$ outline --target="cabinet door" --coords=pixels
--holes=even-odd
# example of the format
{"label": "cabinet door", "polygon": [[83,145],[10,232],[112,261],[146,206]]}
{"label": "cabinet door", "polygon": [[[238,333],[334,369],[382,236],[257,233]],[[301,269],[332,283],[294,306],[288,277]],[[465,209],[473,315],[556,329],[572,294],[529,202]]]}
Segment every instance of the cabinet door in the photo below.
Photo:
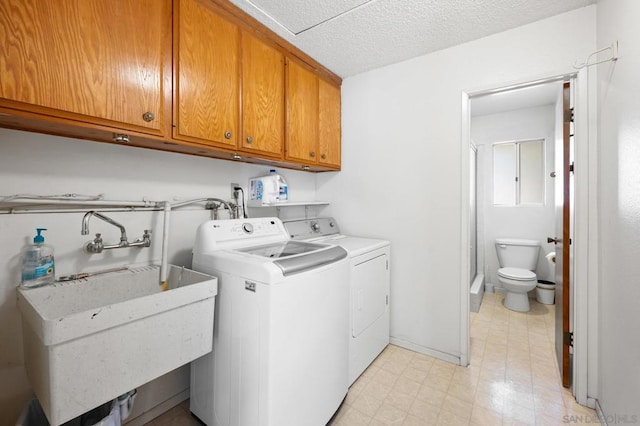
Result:
{"label": "cabinet door", "polygon": [[323,80],[319,80],[319,121],[318,164],[340,167],[341,161],[341,104],[340,87],[330,84]]}
{"label": "cabinet door", "polygon": [[79,120],[123,127],[157,134],[161,132],[165,118],[163,92],[165,63],[170,32],[171,4],[169,0],[109,0],[2,0],[0,5],[0,98],[15,103],[5,105],[18,109]]}
{"label": "cabinet door", "polygon": [[257,39],[246,32],[242,32],[242,138],[240,147],[244,150],[281,158],[284,144],[284,56],[281,52]]}
{"label": "cabinet door", "polygon": [[286,98],[287,102],[286,113],[286,158],[306,164],[315,164],[317,156],[318,126],[318,79],[312,72],[292,60],[287,59],[287,71]]}
{"label": "cabinet door", "polygon": [[174,73],[175,85],[174,138],[206,144],[236,148],[238,139],[239,105],[239,45],[240,37],[239,28],[216,14],[203,2],[196,0],[182,0],[178,2],[177,29],[174,33],[175,65]]}

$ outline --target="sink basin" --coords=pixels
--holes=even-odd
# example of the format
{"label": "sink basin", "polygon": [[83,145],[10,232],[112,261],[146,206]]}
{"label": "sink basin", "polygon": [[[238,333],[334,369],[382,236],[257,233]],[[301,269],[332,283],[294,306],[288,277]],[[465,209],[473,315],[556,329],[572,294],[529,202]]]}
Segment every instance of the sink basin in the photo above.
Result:
{"label": "sink basin", "polygon": [[140,267],[37,288],[18,290],[18,306],[22,314],[26,370],[32,386],[51,424],[58,425],[212,351],[214,300],[217,293],[217,279],[208,275],[171,265],[169,269],[168,291],[162,292],[159,284],[160,268],[156,266]]}

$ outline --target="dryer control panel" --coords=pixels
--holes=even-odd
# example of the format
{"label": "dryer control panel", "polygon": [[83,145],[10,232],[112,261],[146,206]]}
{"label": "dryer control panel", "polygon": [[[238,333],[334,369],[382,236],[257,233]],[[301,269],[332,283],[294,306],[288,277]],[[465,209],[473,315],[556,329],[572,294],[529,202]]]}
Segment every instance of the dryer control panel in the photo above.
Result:
{"label": "dryer control panel", "polygon": [[284,226],[292,239],[297,240],[307,239],[317,237],[328,236],[341,233],[336,221],[330,217],[325,217],[323,218],[318,218],[288,221],[284,222]]}

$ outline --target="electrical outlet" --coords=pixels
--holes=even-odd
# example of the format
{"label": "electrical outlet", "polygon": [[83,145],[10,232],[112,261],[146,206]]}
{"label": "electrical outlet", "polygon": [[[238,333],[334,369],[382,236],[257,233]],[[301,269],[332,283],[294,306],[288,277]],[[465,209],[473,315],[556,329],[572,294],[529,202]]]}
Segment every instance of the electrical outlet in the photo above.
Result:
{"label": "electrical outlet", "polygon": [[237,183],[231,183],[230,185],[230,189],[231,199],[235,199],[236,198],[234,192],[235,194],[235,188],[241,186]]}

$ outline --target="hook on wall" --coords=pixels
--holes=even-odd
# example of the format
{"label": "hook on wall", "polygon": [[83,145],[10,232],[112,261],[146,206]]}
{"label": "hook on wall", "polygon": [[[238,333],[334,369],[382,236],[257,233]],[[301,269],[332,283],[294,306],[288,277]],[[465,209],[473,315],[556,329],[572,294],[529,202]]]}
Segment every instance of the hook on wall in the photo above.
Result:
{"label": "hook on wall", "polygon": [[[596,51],[592,53],[581,63],[577,63],[577,60],[573,65],[574,68],[579,69],[611,61],[616,61],[618,58],[618,41],[614,41],[611,45]],[[610,55],[608,58],[600,60],[594,62],[590,62],[595,55],[596,59],[598,54],[605,52],[606,51],[611,51]]]}

